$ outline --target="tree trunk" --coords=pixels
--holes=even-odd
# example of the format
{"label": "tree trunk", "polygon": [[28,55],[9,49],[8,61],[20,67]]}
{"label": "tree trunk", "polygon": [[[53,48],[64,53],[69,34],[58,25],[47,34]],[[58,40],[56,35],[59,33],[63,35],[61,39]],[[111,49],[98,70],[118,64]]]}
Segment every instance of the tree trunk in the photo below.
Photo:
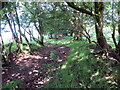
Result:
{"label": "tree trunk", "polygon": [[73,24],[74,28],[73,26],[74,30],[73,33],[74,31],[74,40],[81,40],[82,39],[82,35],[83,29],[82,30],[81,25],[79,17],[79,12],[75,10],[74,11],[74,18],[75,18],[73,22],[74,26]]}
{"label": "tree trunk", "polygon": [[89,15],[94,17],[95,21],[95,22],[96,36],[98,44],[102,47],[100,48],[107,48],[108,46],[105,36],[103,34],[103,18],[104,4],[103,2],[95,2],[95,14],[91,11],[89,11],[83,8],[80,8],[72,2],[67,2],[68,5],[76,10],[81,12],[84,13],[88,14]]}
{"label": "tree trunk", "polygon": [[[1,43],[0,41],[1,47],[1,52],[0,53],[2,53],[4,49],[4,43],[1,32],[2,31],[1,28],[1,13],[0,15],[0,37]],[[2,2],[0,0],[0,10],[2,10]]]}
{"label": "tree trunk", "polygon": [[95,14],[96,14],[94,18],[95,18],[95,23],[96,35],[97,41],[100,46],[102,47],[100,48],[107,48],[108,46],[106,39],[103,33],[103,15],[104,7],[104,3],[102,2],[95,2]]}
{"label": "tree trunk", "polygon": [[115,28],[114,15],[114,10],[113,12],[114,8],[113,7],[114,3],[112,3],[112,29],[113,27],[112,38],[115,46],[117,49],[117,43],[115,37]]}
{"label": "tree trunk", "polygon": [[70,36],[73,36],[73,31],[71,29],[70,34]]}
{"label": "tree trunk", "polygon": [[36,30],[37,30],[40,37],[40,40],[37,42],[41,45],[44,46],[44,41],[43,43],[44,38],[43,35],[42,24],[40,20],[38,21],[39,25],[38,28],[35,20],[34,23]]}
{"label": "tree trunk", "polygon": [[4,43],[3,38],[1,32],[2,31],[1,28],[1,14],[0,17],[0,38],[1,42],[0,40],[1,46],[1,54],[4,50]]}
{"label": "tree trunk", "polygon": [[17,9],[18,8],[14,7],[16,14],[16,19],[18,26],[18,31],[20,35],[20,47],[23,52],[22,38],[22,32],[20,26],[19,17],[18,16]]}
{"label": "tree trunk", "polygon": [[43,43],[44,38],[42,33],[40,33],[40,43],[43,47],[44,45],[44,41]]}
{"label": "tree trunk", "polygon": [[79,20],[80,20],[79,17],[79,12],[75,10],[74,9],[74,14],[75,20],[74,25],[75,23],[74,27],[75,25],[74,29],[75,27],[74,32],[75,30],[74,35],[75,33],[74,37],[74,40],[81,40],[80,33],[80,32],[79,28],[80,30],[79,25],[80,25]]}
{"label": "tree trunk", "polygon": [[9,45],[9,48],[7,54],[7,62],[10,63],[13,59],[13,54],[11,50],[12,48],[12,46],[14,42],[13,40]]}
{"label": "tree trunk", "polygon": [[[0,73],[2,73],[2,50],[3,52],[2,47],[2,43],[0,41]],[[2,74],[0,74],[0,80],[1,78],[0,85],[0,89],[2,86]],[[1,14],[0,16],[0,36],[1,34]],[[2,2],[0,0],[0,11],[2,8]]]}
{"label": "tree trunk", "polygon": [[21,27],[20,24],[18,15],[17,10],[17,8],[15,6],[16,18],[19,30],[21,43],[21,51],[23,47],[22,40],[22,36],[24,38],[26,42],[28,47],[29,47],[29,51],[31,51],[30,45],[28,40],[26,36],[24,35],[26,34],[23,34],[20,27]]}
{"label": "tree trunk", "polygon": [[[1,28],[0,30],[0,36],[1,40],[0,38],[1,42],[0,41],[1,45],[1,49],[2,47],[1,52],[5,51],[4,50],[4,43],[3,38],[1,32]],[[1,25],[1,24],[0,23],[0,25]]]}
{"label": "tree trunk", "polygon": [[119,39],[117,47],[117,51],[120,57],[120,2],[119,0],[118,7],[119,7],[118,10],[118,27]]}
{"label": "tree trunk", "polygon": [[49,34],[49,39],[52,39],[53,37],[52,30]]}
{"label": "tree trunk", "polygon": [[14,31],[12,27],[12,23],[11,23],[9,18],[8,17],[6,13],[5,16],[7,20],[11,31],[14,39],[16,42],[18,49],[19,50],[21,51],[19,38],[14,34]]}

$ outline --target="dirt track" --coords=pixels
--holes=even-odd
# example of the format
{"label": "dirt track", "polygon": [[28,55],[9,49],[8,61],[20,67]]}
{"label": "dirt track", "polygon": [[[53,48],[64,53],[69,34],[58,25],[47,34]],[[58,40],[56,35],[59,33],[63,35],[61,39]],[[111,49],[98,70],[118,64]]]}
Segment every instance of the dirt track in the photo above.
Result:
{"label": "dirt track", "polygon": [[[2,79],[3,85],[7,82],[14,80],[21,80],[23,83],[21,87],[24,88],[31,88],[44,87],[44,83],[48,81],[51,78],[47,77],[49,76],[49,73],[48,72],[53,68],[55,68],[55,70],[59,70],[58,64],[65,61],[66,58],[70,50],[69,47],[62,45],[56,45],[46,44],[48,45],[40,50],[41,51],[35,52],[31,55],[26,55],[24,54],[19,57],[19,58],[14,60],[10,66],[10,67],[7,68],[2,74]],[[50,58],[50,52],[52,51],[55,50],[55,54],[59,57],[58,60],[54,60]]]}

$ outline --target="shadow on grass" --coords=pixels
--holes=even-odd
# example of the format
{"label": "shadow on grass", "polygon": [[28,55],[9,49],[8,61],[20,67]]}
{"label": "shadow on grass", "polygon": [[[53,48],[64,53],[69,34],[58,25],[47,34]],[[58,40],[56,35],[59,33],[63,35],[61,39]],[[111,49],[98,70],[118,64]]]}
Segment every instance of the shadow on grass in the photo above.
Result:
{"label": "shadow on grass", "polygon": [[[78,42],[76,41],[66,44],[70,47],[71,50],[69,56],[67,57],[67,61],[65,62],[60,66],[60,70],[56,72],[51,76],[49,77],[54,77],[49,82],[45,83],[45,87],[48,88],[118,88],[119,84],[119,78],[118,74],[120,66],[115,66],[112,61],[108,60],[104,60],[99,58],[98,59],[93,56],[88,49],[88,47],[90,44],[85,43],[87,42],[81,41]],[[59,43],[58,41],[57,45]]]}

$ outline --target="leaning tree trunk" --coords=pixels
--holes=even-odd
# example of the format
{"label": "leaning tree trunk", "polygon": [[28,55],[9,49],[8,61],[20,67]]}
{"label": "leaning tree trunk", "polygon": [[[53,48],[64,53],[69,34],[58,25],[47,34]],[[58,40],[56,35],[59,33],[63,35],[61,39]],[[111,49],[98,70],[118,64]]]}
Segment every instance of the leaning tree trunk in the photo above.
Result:
{"label": "leaning tree trunk", "polygon": [[[0,41],[0,73],[2,73],[2,60],[1,62],[2,58],[2,46]],[[2,86],[2,74],[0,74],[0,81],[1,79],[0,84],[0,89]],[[1,14],[0,16],[0,36],[1,34]],[[2,8],[2,2],[0,0],[0,11]]]}
{"label": "leaning tree trunk", "polygon": [[18,49],[19,50],[21,51],[19,38],[15,35],[14,30],[12,27],[12,23],[11,23],[9,18],[8,17],[6,13],[5,16],[7,20],[11,31],[14,39],[16,42]]}
{"label": "leaning tree trunk", "polygon": [[24,38],[26,42],[28,47],[29,47],[29,51],[31,52],[31,48],[29,42],[29,41],[25,35],[25,34],[22,33],[20,23],[17,11],[17,8],[15,6],[16,18],[19,30],[21,43],[21,49],[23,49],[22,36]]}
{"label": "leaning tree trunk", "polygon": [[[2,46],[1,51],[1,53],[4,49],[4,43],[3,38],[1,32],[2,31],[1,26],[1,19],[2,15],[0,13],[0,37],[1,43],[0,41],[1,44],[1,48]],[[0,2],[0,10],[2,10],[2,2]]]}
{"label": "leaning tree trunk", "polygon": [[40,24],[41,24],[39,20],[39,28],[37,25],[35,21],[34,20],[34,24],[37,31],[40,37],[40,40],[36,42],[38,43],[43,46],[44,46],[43,40],[44,38],[43,39],[43,34],[42,29]]}
{"label": "leaning tree trunk", "polygon": [[106,39],[103,33],[103,15],[104,7],[104,3],[102,2],[95,2],[95,14],[96,14],[94,18],[95,18],[95,23],[96,35],[97,41],[100,46],[102,47],[100,48],[107,48],[108,46]]}
{"label": "leaning tree trunk", "polygon": [[43,46],[44,46],[44,42],[42,41],[44,41],[43,30],[42,22],[39,18],[39,26],[40,34],[39,32],[40,36],[40,41]]}
{"label": "leaning tree trunk", "polygon": [[21,48],[21,50],[23,46],[22,45],[22,32],[20,28],[20,24],[17,11],[17,10],[16,6],[15,9],[14,7],[16,15],[16,19],[18,26],[18,32],[20,33],[20,37],[18,38],[20,38],[20,42]]}
{"label": "leaning tree trunk", "polygon": [[120,57],[120,2],[119,0],[118,7],[119,7],[118,10],[118,27],[119,39],[117,49],[117,51]]}
{"label": "leaning tree trunk", "polygon": [[117,48],[117,43],[115,37],[115,29],[116,25],[115,27],[114,16],[114,11],[113,10],[114,10],[113,6],[114,2],[112,5],[112,28],[113,28],[112,37],[115,47]]}
{"label": "leaning tree trunk", "polygon": [[[0,16],[0,37],[1,43],[0,41],[1,47],[1,51],[0,49],[1,53],[0,51],[1,54],[4,49],[4,44],[1,32],[2,31],[1,28],[1,13]],[[0,2],[0,10],[2,10],[2,2]]]}

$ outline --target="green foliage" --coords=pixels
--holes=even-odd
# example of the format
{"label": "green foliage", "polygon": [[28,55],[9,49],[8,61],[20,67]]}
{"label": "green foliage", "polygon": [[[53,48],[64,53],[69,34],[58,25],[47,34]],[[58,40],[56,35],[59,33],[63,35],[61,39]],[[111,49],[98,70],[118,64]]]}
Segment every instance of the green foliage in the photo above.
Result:
{"label": "green foliage", "polygon": [[58,58],[58,57],[55,53],[55,51],[51,51],[50,54],[50,58],[54,60],[57,60]]}
{"label": "green foliage", "polygon": [[18,86],[22,83],[19,81],[11,81],[7,83],[2,87],[2,90],[13,90],[20,87]]}
{"label": "green foliage", "polygon": [[[82,88],[115,88],[117,84],[117,81],[116,81],[119,77],[117,72],[118,72],[120,67],[113,64],[113,61],[109,61],[101,59],[97,59],[92,55],[88,49],[88,46],[92,44],[88,44],[84,41],[76,41],[68,43],[65,43],[70,47],[71,51],[68,57],[66,62],[62,63],[61,68],[60,70],[56,72],[51,72],[58,76],[52,79],[44,85],[46,86],[44,87],[53,88],[79,88],[77,87]],[[56,43],[60,42],[62,42],[58,44],[64,43],[65,42],[61,40]],[[51,43],[55,43],[54,41]]]}
{"label": "green foliage", "polygon": [[[16,43],[14,42],[11,49],[12,52],[16,50],[17,48]],[[8,51],[9,49],[9,44],[7,42],[5,45],[5,50]]]}
{"label": "green foliage", "polygon": [[63,45],[68,45],[73,41],[71,40],[65,40],[67,39],[63,40],[58,40],[58,41],[54,39],[50,39],[45,41],[48,43],[56,44]]}
{"label": "green foliage", "polygon": [[[63,88],[61,87],[68,88],[72,87],[93,88],[103,87],[115,88],[117,84],[117,79],[119,79],[119,66],[114,66],[113,62],[109,60],[109,61],[98,58],[94,58],[88,49],[89,44],[88,44],[84,41],[72,41],[73,37],[66,37],[64,38],[68,40],[53,40],[55,39],[48,40],[45,42],[55,44],[66,45],[70,47],[71,51],[68,57],[67,56],[67,61],[61,65],[60,64],[61,70],[57,72],[53,72],[58,77],[51,81],[47,83],[46,82],[46,87],[50,87]],[[66,3],[44,3],[38,2],[40,3],[32,2],[28,2],[26,3],[21,3],[20,5],[22,4],[22,9],[20,10],[22,13],[20,16],[20,23],[25,25],[27,29],[29,22],[33,24],[33,22],[37,24],[37,26],[41,26],[44,30],[44,34],[52,33],[53,34],[60,34],[69,33],[72,28],[72,26],[70,22],[74,17],[73,16],[73,9],[66,7]],[[114,46],[111,35],[112,30],[111,28],[113,24],[108,24],[112,22],[111,11],[111,7],[112,3],[106,3],[104,12],[105,16],[104,14],[105,27],[103,27],[103,32],[104,30],[105,37],[110,45],[114,48]],[[88,25],[85,26],[88,32],[90,30],[91,41],[92,40],[96,41],[95,27],[93,25],[93,18],[90,17],[92,16],[87,16],[83,17],[84,18],[84,22]],[[0,11],[0,15],[3,14],[12,12],[16,6],[20,8],[19,3],[13,3],[7,2],[5,3],[4,4],[4,8]],[[84,8],[89,11],[93,11],[94,9],[94,3],[88,2],[87,3],[81,2],[82,3],[77,2],[76,5],[80,6],[80,8]],[[42,46],[41,46],[34,42],[30,42],[31,46],[32,52],[35,51],[40,50]],[[114,5],[113,3],[114,11],[114,18],[116,23],[114,24],[117,26],[116,18],[118,15],[118,10],[117,12],[118,7],[117,4],[119,3],[115,3]],[[51,58],[55,60],[59,58],[55,55],[55,51],[51,51],[50,56]],[[15,87],[16,83],[17,82],[10,81],[6,87]],[[17,47],[15,43],[13,43],[12,50],[13,51],[17,49]],[[6,43],[5,48],[7,52],[9,48],[9,47]],[[25,51],[27,50],[27,46],[23,46],[23,50]],[[115,37],[118,42],[118,32]],[[117,32],[117,28],[115,28],[116,30]],[[42,30],[41,28],[38,29]],[[40,22],[41,20],[42,24]],[[34,33],[33,33],[33,34],[37,35]],[[25,24],[27,23],[28,25]],[[53,65],[48,65],[51,66]]]}
{"label": "green foliage", "polygon": [[0,14],[1,16],[4,12],[5,11],[0,10]]}
{"label": "green foliage", "polygon": [[66,40],[73,40],[75,38],[68,36],[64,37]]}
{"label": "green foliage", "polygon": [[31,46],[30,46],[32,51],[41,51],[39,50],[43,47],[42,46],[35,42],[30,42]]}

